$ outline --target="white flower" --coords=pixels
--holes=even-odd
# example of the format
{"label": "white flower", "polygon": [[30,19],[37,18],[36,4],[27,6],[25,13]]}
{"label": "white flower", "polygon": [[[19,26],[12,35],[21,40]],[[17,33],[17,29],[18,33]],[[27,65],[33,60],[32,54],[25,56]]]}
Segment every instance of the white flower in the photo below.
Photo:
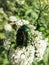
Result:
{"label": "white flower", "polygon": [[16,25],[20,26],[29,24],[29,22],[25,20],[18,20],[16,23]]}
{"label": "white flower", "polygon": [[[26,47],[21,48],[17,47],[17,48],[13,50],[13,49],[10,50],[9,55],[9,61],[11,64],[12,65],[31,65],[34,60],[34,59],[38,61],[42,60],[43,58],[44,53],[48,43],[48,40],[47,39],[43,39],[42,33],[38,31],[35,30],[35,27],[24,20],[18,20],[16,23],[18,27],[18,28],[23,25],[25,24],[26,25],[27,23],[28,28],[29,26],[33,37],[32,36],[32,41],[33,47],[31,44]],[[29,24],[29,25],[28,26],[28,24]],[[34,37],[34,35],[35,35],[35,36]]]}
{"label": "white flower", "polygon": [[25,60],[25,55],[23,53],[21,56],[22,61],[24,58]]}
{"label": "white flower", "polygon": [[25,20],[22,20],[23,24],[26,25],[24,24],[29,24],[29,21]]}
{"label": "white flower", "polygon": [[9,2],[11,1],[7,1],[7,4],[11,3]]}
{"label": "white flower", "polygon": [[16,0],[18,4],[23,5],[25,1],[26,0]]}
{"label": "white flower", "polygon": [[4,48],[7,50],[9,50],[11,42],[7,40],[5,40],[4,43]]}
{"label": "white flower", "polygon": [[[14,65],[16,64],[16,65],[22,65],[23,64],[23,65],[31,65],[33,61],[34,58],[34,52],[35,52],[34,47],[31,45],[26,47],[26,48],[19,48],[18,46],[16,50],[15,49],[13,53],[11,53],[12,52],[12,50],[10,51],[10,53],[9,53],[9,58],[10,60],[9,60],[11,63],[13,65],[13,62],[14,62]],[[13,61],[12,60],[13,60]],[[11,61],[12,61],[12,62]]]}
{"label": "white flower", "polygon": [[12,29],[11,25],[10,24],[6,24],[4,28],[6,31],[11,31]]}
{"label": "white flower", "polygon": [[16,24],[17,26],[17,30],[23,25],[28,25],[30,23],[28,21],[24,20],[17,20]]}
{"label": "white flower", "polygon": [[17,26],[22,26],[23,24],[24,23],[20,20],[19,19],[16,23]]}
{"label": "white flower", "polygon": [[17,20],[15,16],[10,16],[9,19],[9,21],[14,22],[18,21]]}
{"label": "white flower", "polygon": [[36,27],[30,24],[29,23],[29,27],[34,30],[36,29]]}
{"label": "white flower", "polygon": [[38,62],[39,61],[43,59],[43,56],[47,46],[48,42],[48,40],[46,38],[45,40],[39,37],[40,35],[39,36],[35,38],[34,42],[36,50],[35,49],[36,55],[35,60],[36,58]]}
{"label": "white flower", "polygon": [[36,33],[35,32],[36,27],[30,24],[28,26],[30,29],[32,34]]}

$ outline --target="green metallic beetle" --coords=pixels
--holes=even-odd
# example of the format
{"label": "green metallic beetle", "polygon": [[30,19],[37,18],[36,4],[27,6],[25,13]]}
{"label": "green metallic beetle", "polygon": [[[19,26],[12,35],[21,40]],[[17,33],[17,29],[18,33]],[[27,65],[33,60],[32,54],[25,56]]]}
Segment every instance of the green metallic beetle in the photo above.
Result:
{"label": "green metallic beetle", "polygon": [[24,45],[25,47],[29,44],[31,44],[31,33],[30,28],[26,25],[24,25],[20,27],[17,32],[17,36],[16,34],[17,38],[16,40],[17,46],[23,47]]}

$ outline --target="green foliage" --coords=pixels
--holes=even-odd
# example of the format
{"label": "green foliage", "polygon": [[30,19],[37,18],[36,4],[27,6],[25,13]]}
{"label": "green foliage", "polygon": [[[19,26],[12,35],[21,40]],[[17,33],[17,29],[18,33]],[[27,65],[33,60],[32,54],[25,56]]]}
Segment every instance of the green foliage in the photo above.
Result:
{"label": "green foliage", "polygon": [[[30,21],[31,24],[35,25],[37,30],[42,31],[43,34],[44,34],[44,37],[48,37],[49,40],[49,2],[47,2],[46,0],[24,0],[24,4],[22,4],[20,3],[20,0],[0,0],[0,40],[2,40],[3,41],[4,38],[5,38],[5,34],[4,33],[6,32],[4,31],[4,26],[8,21],[9,16],[13,15],[16,16],[17,18],[26,19],[27,20]],[[5,52],[5,50],[1,50],[1,49],[3,49],[3,47],[1,47],[1,43],[4,43],[2,42],[0,43],[0,51],[2,51],[0,52],[1,53],[0,55],[0,65],[6,65],[7,62],[7,58],[6,57],[4,58],[1,55],[5,56],[6,53],[4,53],[4,55],[2,53]],[[49,53],[49,51],[47,50],[47,53],[46,56],[44,57],[45,59],[44,62],[42,60],[41,63],[38,64],[38,63],[36,63],[32,65],[49,65],[48,57],[49,58],[48,53]],[[23,0],[21,2],[23,2]],[[14,41],[16,41],[14,40]],[[45,57],[46,57],[46,58]]]}

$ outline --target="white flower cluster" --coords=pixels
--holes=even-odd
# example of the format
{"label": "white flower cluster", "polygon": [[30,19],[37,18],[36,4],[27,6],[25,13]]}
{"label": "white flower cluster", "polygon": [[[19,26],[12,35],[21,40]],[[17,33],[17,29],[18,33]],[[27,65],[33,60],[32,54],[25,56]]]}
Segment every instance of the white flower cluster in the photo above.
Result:
{"label": "white flower cluster", "polygon": [[36,55],[35,59],[39,61],[43,59],[43,57],[45,50],[47,46],[48,41],[47,43],[48,40],[47,39],[43,39],[41,32],[38,32],[38,34],[36,30],[37,38],[36,36],[34,40],[35,53],[35,57]]}
{"label": "white flower cluster", "polygon": [[19,19],[18,19],[14,16],[10,16],[9,19],[10,22],[11,20],[11,24],[8,24],[5,25],[4,28],[6,31],[11,31],[12,29],[11,25],[13,23],[15,23],[17,27],[16,29],[17,29],[21,26],[24,25],[28,25],[30,23],[28,22],[30,21],[26,20],[21,19],[23,20]]}
{"label": "white flower cluster", "polygon": [[26,0],[16,0],[18,4],[23,5],[25,1]]}
{"label": "white flower cluster", "polygon": [[12,29],[11,25],[10,24],[6,24],[4,28],[6,31],[11,31]]}
{"label": "white flower cluster", "polygon": [[10,47],[11,42],[9,40],[5,40],[4,43],[4,47],[7,51]]}
{"label": "white flower cluster", "polygon": [[29,21],[25,20],[18,20],[16,23],[16,25],[20,26],[24,25],[28,25],[29,23]]}
{"label": "white flower cluster", "polygon": [[[11,42],[11,38],[8,36],[12,34],[10,33],[13,32],[13,29],[11,24],[5,24],[4,28],[6,32],[5,31],[5,35],[4,48],[7,50],[9,50]],[[12,24],[14,21],[16,25],[16,30],[17,28],[16,32],[20,26],[24,25],[28,25],[30,23],[26,20],[22,20],[18,19],[20,20],[16,19],[16,17],[14,16],[10,16],[9,18],[9,22],[10,20]],[[15,34],[16,36],[16,33]],[[10,40],[10,41],[9,42],[9,40]],[[10,44],[9,45],[9,43],[10,43]]]}
{"label": "white flower cluster", "polygon": [[[26,48],[24,47],[22,48],[17,47],[15,50],[14,49],[10,49],[8,57],[9,56],[9,61],[10,61],[11,65],[31,65],[34,59],[36,60],[39,61],[43,59],[43,55],[44,55],[45,50],[47,46],[48,40],[47,39],[45,39],[42,37],[42,33],[38,31],[35,30],[37,28],[34,26],[33,25],[29,24],[29,22],[25,20],[18,20],[16,21],[16,25],[17,25],[17,31],[19,27],[21,27],[22,25],[27,25],[30,29],[32,34],[32,45],[28,46]],[[5,26],[5,29],[6,31],[11,31],[12,28],[11,27],[8,23],[7,25]],[[8,43],[5,46],[8,46]],[[33,46],[32,46],[33,45]],[[6,47],[7,48],[7,47]],[[9,48],[9,47],[8,48]]]}
{"label": "white flower cluster", "polygon": [[9,60],[11,64],[12,65],[31,65],[33,61],[34,57],[34,53],[35,51],[33,46],[32,45],[28,46],[25,48],[26,47],[21,48],[17,47],[16,50],[12,49],[14,50],[10,49],[9,55],[7,56],[9,56]]}
{"label": "white flower cluster", "polygon": [[33,39],[32,42],[33,46],[34,44],[35,51],[35,55],[34,59],[38,61],[42,60],[43,58],[44,53],[48,43],[48,39],[44,39],[42,35],[42,32],[37,31],[34,29],[37,29],[33,26],[32,25],[28,26],[30,27]]}
{"label": "white flower cluster", "polygon": [[[41,32],[37,31],[35,31],[35,27],[33,25],[29,25],[30,28],[32,32],[33,37],[32,35],[33,38],[32,43],[32,45],[28,46],[25,48],[26,47],[21,48],[17,47],[16,50],[12,51],[14,50],[10,50],[9,55],[9,60],[11,64],[12,62],[12,65],[32,65],[33,60],[37,60],[38,62],[43,59],[43,57],[45,50],[47,46],[48,41],[47,43],[48,40],[47,39],[43,39],[42,34]],[[35,34],[35,38],[34,36]]]}
{"label": "white flower cluster", "polygon": [[17,20],[15,16],[10,16],[9,19],[9,21],[14,22],[18,21]]}
{"label": "white flower cluster", "polygon": [[24,19],[21,20],[20,18],[19,21],[18,19],[16,23],[17,29],[17,30],[23,25],[29,25],[29,21],[27,20],[22,20]]}

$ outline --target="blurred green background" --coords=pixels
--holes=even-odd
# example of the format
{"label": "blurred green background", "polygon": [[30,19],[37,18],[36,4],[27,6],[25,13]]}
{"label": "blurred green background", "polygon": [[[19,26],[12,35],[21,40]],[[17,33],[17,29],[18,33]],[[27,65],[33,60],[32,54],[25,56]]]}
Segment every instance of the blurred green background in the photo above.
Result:
{"label": "blurred green background", "polygon": [[[47,38],[48,38],[49,41],[49,1],[47,0],[0,0],[0,65],[8,65],[7,54],[7,53],[4,48],[3,45],[4,41],[3,41],[5,37],[4,25],[8,22],[8,18],[11,16],[15,16],[17,18],[28,20],[30,23],[36,26],[36,30],[38,30],[42,32],[44,37]],[[33,62],[33,65],[49,65],[49,44],[48,46],[45,53],[44,58],[45,59],[39,62]]]}

